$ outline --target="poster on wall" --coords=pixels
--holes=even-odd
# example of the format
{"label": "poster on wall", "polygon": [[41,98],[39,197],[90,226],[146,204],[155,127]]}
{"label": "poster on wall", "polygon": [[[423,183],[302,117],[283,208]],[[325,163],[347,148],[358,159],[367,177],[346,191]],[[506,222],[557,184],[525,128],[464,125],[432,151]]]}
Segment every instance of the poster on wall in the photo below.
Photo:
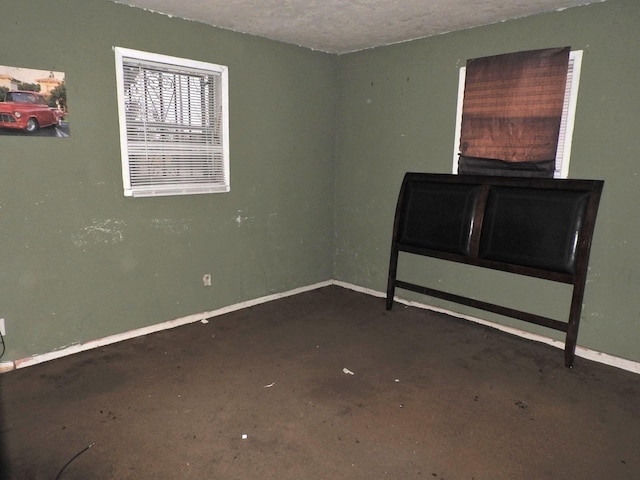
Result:
{"label": "poster on wall", "polygon": [[70,136],[69,121],[69,116],[64,73],[60,72],[0,65],[0,136],[5,135],[65,137]]}

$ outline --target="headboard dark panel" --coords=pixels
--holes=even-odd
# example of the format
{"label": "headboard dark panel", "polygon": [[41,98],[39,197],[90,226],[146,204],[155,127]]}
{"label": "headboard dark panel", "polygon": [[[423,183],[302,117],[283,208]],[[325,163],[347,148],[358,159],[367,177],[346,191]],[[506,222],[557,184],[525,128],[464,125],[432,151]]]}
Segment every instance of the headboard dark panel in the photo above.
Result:
{"label": "headboard dark panel", "polygon": [[452,185],[433,182],[414,182],[408,181],[402,207],[403,211],[399,242],[405,244],[465,255],[470,255],[471,227],[480,192],[480,185],[468,184]]}
{"label": "headboard dark panel", "polygon": [[590,192],[580,191],[553,190],[538,188],[508,187],[491,187],[489,191],[482,230],[479,254],[480,258],[562,272],[575,273],[577,246],[577,242],[585,216]]}
{"label": "headboard dark panel", "polygon": [[[391,309],[396,287],[410,290],[501,314],[566,332],[565,363],[568,367],[573,364],[591,241],[603,182],[599,180],[562,180],[514,177],[496,177],[438,174],[406,173],[397,203],[393,234],[387,293],[387,309]],[[565,322],[402,281],[396,278],[399,251],[435,257],[574,285],[569,320]]]}

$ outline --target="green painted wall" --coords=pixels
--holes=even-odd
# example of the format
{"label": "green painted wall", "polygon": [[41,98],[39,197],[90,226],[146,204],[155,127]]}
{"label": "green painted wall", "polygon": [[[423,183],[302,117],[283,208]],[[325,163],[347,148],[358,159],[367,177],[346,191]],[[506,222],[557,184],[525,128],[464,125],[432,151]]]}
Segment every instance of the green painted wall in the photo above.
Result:
{"label": "green painted wall", "polygon": [[[14,360],[98,338],[331,279],[333,215],[333,171],[337,57],[100,0],[22,0],[3,3],[0,18],[0,64],[65,72],[70,111],[71,138],[63,139],[0,136],[0,315],[7,323],[7,352],[1,361]],[[113,45],[228,65],[230,82],[231,162],[231,193],[223,194],[134,199],[123,197],[115,85]],[[213,275],[213,287],[205,288],[201,279],[206,272]]]}
{"label": "green painted wall", "polygon": [[[640,307],[635,297],[640,288],[640,226],[634,211],[640,200],[640,182],[634,142],[639,127],[640,97],[637,93],[640,4],[635,0],[615,0],[340,56],[330,55],[135,9],[102,0],[27,0],[5,3],[0,21],[0,64],[66,72],[72,137],[65,140],[0,136],[0,316],[7,320],[7,352],[2,360],[13,360],[333,278],[380,291],[385,289],[392,220],[399,185],[405,171],[450,172],[452,162],[458,70],[469,58],[530,49],[568,45],[584,53],[570,176],[606,180],[594,243],[579,345],[640,362]],[[139,199],[125,198],[122,193],[113,45],[224,64],[230,67],[231,159],[231,192],[227,194]],[[475,290],[479,297],[562,318],[568,304],[566,287],[447,263],[403,257],[400,266],[410,279],[433,279],[440,287],[467,293]],[[546,330],[432,299],[405,294],[416,299],[545,334]],[[205,272],[214,275],[211,289],[201,285]]]}
{"label": "green painted wall", "polygon": [[[640,108],[638,48],[640,44],[640,3],[636,0],[610,0],[600,3],[345,55],[339,57],[339,103],[336,170],[334,278],[377,290],[385,291],[392,222],[399,185],[405,171],[451,172],[459,69],[470,58],[548,47],[569,46],[584,53],[569,177],[605,179],[605,187],[593,247],[578,345],[640,362],[640,224],[637,211],[640,200],[640,166],[636,144],[640,126]],[[568,304],[566,287],[530,280],[433,261],[420,261],[407,254],[400,266],[407,279],[427,281],[432,285],[490,300],[507,301],[510,305],[564,318]],[[403,296],[547,335],[550,331],[425,297],[413,296],[404,291]]]}

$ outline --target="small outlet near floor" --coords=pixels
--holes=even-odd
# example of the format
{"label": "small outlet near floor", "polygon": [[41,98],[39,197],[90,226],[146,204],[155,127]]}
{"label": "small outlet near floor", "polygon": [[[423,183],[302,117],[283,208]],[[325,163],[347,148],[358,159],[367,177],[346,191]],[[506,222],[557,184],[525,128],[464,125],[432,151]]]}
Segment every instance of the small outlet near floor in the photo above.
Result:
{"label": "small outlet near floor", "polygon": [[0,335],[1,333],[4,337],[6,335],[5,322],[4,318],[0,318]]}
{"label": "small outlet near floor", "polygon": [[210,287],[211,285],[211,274],[207,274],[209,273],[205,274],[202,276],[203,284],[205,287]]}

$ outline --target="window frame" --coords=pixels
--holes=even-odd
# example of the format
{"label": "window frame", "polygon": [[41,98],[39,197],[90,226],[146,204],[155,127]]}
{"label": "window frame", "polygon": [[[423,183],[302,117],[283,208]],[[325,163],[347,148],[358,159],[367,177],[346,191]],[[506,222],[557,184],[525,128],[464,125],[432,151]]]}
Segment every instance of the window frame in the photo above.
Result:
{"label": "window frame", "polygon": [[[555,161],[555,165],[553,178],[568,178],[573,133],[575,122],[575,117],[583,53],[583,50],[571,50],[569,56],[569,61],[562,115]],[[466,65],[459,68],[459,76],[455,132],[454,139],[452,173],[458,174],[458,166],[464,96],[466,75]]]}
{"label": "window frame", "polygon": [[[116,68],[117,99],[120,134],[121,158],[124,195],[136,197],[221,193],[230,192],[229,157],[229,113],[228,90],[228,67],[216,64],[125,48],[115,46],[114,48]],[[147,147],[163,148],[161,142],[147,141],[146,124],[143,141],[134,141],[135,135],[129,133],[133,121],[127,122],[127,92],[125,88],[125,63],[139,62],[143,71],[153,68],[164,74],[187,78],[192,75],[214,76],[218,78],[215,89],[220,91],[204,95],[201,91],[198,117],[202,123],[198,126],[192,123],[191,117],[195,116],[189,110],[187,123],[176,120],[172,123],[168,121],[161,123],[161,127],[174,127],[172,146],[185,152],[186,157],[180,158],[171,150],[156,155],[163,158],[163,166],[156,167],[151,158],[141,162],[134,157],[132,145],[143,147],[146,155],[150,155]],[[196,94],[193,86],[188,82],[186,90],[181,88],[180,95],[190,102]],[[197,142],[188,140],[197,129],[205,140]],[[146,175],[135,173],[142,166],[153,172]],[[217,136],[213,131],[213,122],[219,125]],[[147,84],[144,79],[144,96],[148,95]],[[175,110],[187,108],[178,105],[176,99]],[[209,111],[213,106],[217,107],[215,112]],[[146,184],[133,180],[133,176]],[[146,117],[141,123],[148,122]],[[158,177],[165,177],[159,182]],[[204,89],[209,90],[205,83]],[[211,100],[209,95],[216,98]]]}

